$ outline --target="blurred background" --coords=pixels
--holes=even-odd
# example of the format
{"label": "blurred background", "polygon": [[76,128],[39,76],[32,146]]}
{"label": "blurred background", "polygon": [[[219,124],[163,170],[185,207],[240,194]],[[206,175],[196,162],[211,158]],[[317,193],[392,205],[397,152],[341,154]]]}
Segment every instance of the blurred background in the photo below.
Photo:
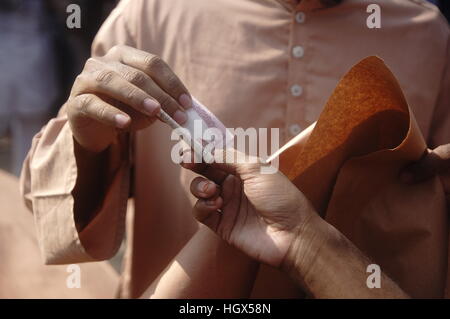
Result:
{"label": "blurred background", "polygon": [[[32,137],[58,110],[67,98],[74,79],[80,72],[89,55],[91,42],[102,23],[118,1],[112,0],[0,0],[0,66],[2,71],[0,75],[0,168],[18,176],[24,159],[31,144]],[[66,11],[69,4],[77,4],[81,9],[81,28],[69,29],[66,25],[66,20],[69,15]]]}

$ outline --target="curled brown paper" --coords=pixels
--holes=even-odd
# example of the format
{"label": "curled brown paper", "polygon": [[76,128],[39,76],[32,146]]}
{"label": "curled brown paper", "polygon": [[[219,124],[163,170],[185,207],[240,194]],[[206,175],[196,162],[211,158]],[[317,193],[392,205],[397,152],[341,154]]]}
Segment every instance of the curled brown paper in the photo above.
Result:
{"label": "curled brown paper", "polygon": [[341,79],[322,112],[314,128],[300,138],[296,138],[290,147],[280,154],[280,168],[309,199],[320,214],[343,233],[376,264],[412,296],[428,298],[443,297],[447,273],[448,222],[443,189],[438,177],[416,185],[406,185],[399,180],[399,172],[406,165],[419,159],[426,150],[426,145],[415,119],[406,102],[398,82],[382,60],[376,57],[368,57],[357,64]]}

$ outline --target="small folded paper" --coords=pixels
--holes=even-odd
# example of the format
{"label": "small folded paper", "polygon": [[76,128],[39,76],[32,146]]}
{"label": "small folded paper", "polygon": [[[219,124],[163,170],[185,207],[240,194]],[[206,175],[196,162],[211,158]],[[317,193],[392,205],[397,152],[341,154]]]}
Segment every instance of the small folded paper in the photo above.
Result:
{"label": "small folded paper", "polygon": [[[224,125],[219,119],[194,97],[192,103],[192,107],[186,110],[187,120],[182,126],[184,128],[188,130],[193,138],[195,138],[202,146],[213,141],[209,140],[217,136],[221,137],[212,143],[218,148],[225,148],[233,142],[233,136],[229,130]],[[207,131],[209,129],[214,129],[218,133],[214,136],[208,136]]]}
{"label": "small folded paper", "polygon": [[187,120],[183,125],[179,126],[176,124],[170,125],[170,121],[174,122],[172,118],[167,118],[166,121],[173,129],[175,129],[182,140],[184,149],[189,149],[193,150],[196,157],[195,161],[200,161],[202,160],[208,163],[214,162],[214,149],[225,149],[232,146],[234,140],[234,136],[212,112],[195,98],[193,96],[192,107],[186,109]]}
{"label": "small folded paper", "polygon": [[399,180],[399,172],[406,165],[421,158],[426,150],[426,145],[413,115],[406,102],[398,82],[382,60],[376,57],[368,57],[357,64],[341,79],[324,108],[315,126],[290,142],[290,146],[280,153],[280,169],[308,198],[320,214],[343,233],[376,264],[408,293],[412,296],[428,298],[443,297],[446,284],[448,248],[448,219],[443,189],[438,177],[416,185],[406,185]]}

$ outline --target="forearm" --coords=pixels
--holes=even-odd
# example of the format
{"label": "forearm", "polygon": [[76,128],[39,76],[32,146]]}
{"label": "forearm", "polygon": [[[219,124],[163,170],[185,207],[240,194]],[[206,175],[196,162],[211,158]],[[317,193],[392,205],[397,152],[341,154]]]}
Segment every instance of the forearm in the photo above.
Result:
{"label": "forearm", "polygon": [[248,298],[253,287],[259,264],[226,243],[202,225],[197,232],[174,259],[164,272],[147,290],[142,297],[161,298]]}
{"label": "forearm", "polygon": [[370,274],[366,272],[367,268],[372,262],[342,234],[330,224],[318,217],[314,217],[312,222],[302,229],[300,235],[293,244],[290,249],[283,265],[284,270],[298,283],[315,298],[409,298],[386,274],[381,273],[381,288],[368,288],[367,279]]}
{"label": "forearm", "polygon": [[112,177],[119,168],[128,152],[128,136],[123,136],[105,150],[98,153],[88,151],[83,149],[74,138],[74,154],[76,159],[77,171],[77,180],[72,194],[74,198],[74,217],[78,231],[81,232],[84,228],[95,216],[97,211],[104,199],[105,194]]}

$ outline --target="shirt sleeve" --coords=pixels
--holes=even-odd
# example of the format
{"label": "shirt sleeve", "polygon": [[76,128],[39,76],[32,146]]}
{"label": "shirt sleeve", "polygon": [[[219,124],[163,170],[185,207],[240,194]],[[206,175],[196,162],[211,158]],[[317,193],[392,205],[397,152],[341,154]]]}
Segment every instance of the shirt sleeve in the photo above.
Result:
{"label": "shirt sleeve", "polygon": [[[40,247],[43,258],[46,264],[56,264],[73,263],[109,259],[115,254],[119,247],[124,235],[126,206],[130,185],[130,170],[129,141],[120,140],[108,148],[105,166],[112,169],[108,172],[109,177],[106,189],[103,193],[100,206],[92,213],[93,219],[79,232],[76,226],[75,205],[75,199],[73,195],[80,169],[76,162],[73,136],[63,108],[58,117],[53,119],[34,137],[31,148],[23,166],[21,177],[21,191],[27,206],[33,213]],[[100,55],[115,45],[133,45],[134,41],[127,17],[137,2],[126,0],[120,2],[105,22],[95,39],[92,50],[94,55]]]}

